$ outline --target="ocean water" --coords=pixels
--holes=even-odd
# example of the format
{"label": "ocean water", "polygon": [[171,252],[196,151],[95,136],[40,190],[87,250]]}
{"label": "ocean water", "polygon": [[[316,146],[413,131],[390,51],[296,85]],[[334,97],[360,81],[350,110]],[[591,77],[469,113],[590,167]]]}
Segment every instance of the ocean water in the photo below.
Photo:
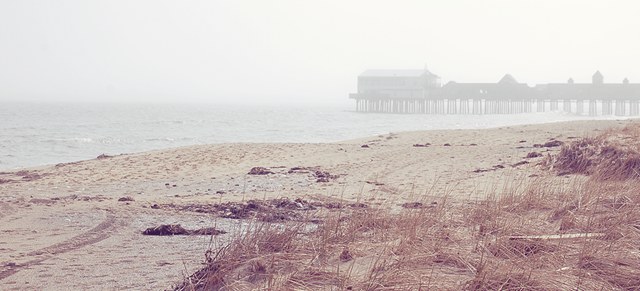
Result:
{"label": "ocean water", "polygon": [[241,106],[202,104],[47,103],[0,103],[0,170],[4,170],[90,159],[102,154],[111,155],[202,144],[238,142],[293,142],[297,143],[332,142],[393,132],[442,129],[477,129],[504,126],[588,119],[589,117],[563,113],[536,113],[513,115],[409,115],[358,113],[350,106]]}

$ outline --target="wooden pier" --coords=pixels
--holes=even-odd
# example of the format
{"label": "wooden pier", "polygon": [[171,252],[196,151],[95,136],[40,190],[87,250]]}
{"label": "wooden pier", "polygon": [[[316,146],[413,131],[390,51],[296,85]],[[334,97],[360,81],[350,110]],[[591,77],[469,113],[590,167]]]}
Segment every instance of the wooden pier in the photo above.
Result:
{"label": "wooden pier", "polygon": [[592,77],[592,83],[577,84],[571,79],[566,83],[547,84],[530,87],[526,84],[518,83],[511,75],[506,75],[497,83],[462,83],[450,82],[443,86],[439,86],[439,77],[425,70],[421,75],[418,70],[409,72],[405,71],[377,71],[359,76],[357,93],[351,94],[350,98],[355,100],[357,112],[412,114],[472,114],[476,115],[487,114],[514,114],[538,112],[555,112],[560,111],[580,115],[599,116],[597,115],[640,116],[640,84],[630,84],[627,79],[618,84],[604,83],[601,72],[596,72]]}

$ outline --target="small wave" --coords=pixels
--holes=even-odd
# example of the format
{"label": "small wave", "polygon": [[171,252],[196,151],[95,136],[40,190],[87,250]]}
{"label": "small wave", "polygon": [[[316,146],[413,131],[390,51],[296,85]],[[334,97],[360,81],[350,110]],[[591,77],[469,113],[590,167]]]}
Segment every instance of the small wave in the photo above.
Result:
{"label": "small wave", "polygon": [[152,121],[141,122],[143,123],[141,124],[154,126],[159,125],[163,125],[182,124],[186,124],[189,122],[185,120],[154,120]]}
{"label": "small wave", "polygon": [[83,143],[92,143],[95,141],[91,138],[72,138],[71,141]]}
{"label": "small wave", "polygon": [[95,140],[91,138],[85,137],[77,137],[73,138],[66,138],[48,139],[42,140],[42,142],[49,143],[67,142],[82,143],[95,143]]}
{"label": "small wave", "polygon": [[155,142],[159,141],[166,142],[173,142],[176,140],[173,138],[168,137],[164,138],[153,138],[145,139],[146,142]]}

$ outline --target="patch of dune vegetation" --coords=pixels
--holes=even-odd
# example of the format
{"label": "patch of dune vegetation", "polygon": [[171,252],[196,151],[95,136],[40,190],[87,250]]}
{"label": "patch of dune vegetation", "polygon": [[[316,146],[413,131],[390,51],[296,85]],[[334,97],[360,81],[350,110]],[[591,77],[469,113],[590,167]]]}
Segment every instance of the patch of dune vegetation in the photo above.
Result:
{"label": "patch of dune vegetation", "polygon": [[[496,192],[482,200],[466,200],[444,196],[427,196],[413,204],[420,207],[378,207],[319,209],[312,214],[321,218],[319,224],[312,226],[303,220],[280,223],[254,221],[246,231],[239,232],[230,243],[207,253],[205,267],[185,279],[175,290],[416,290],[420,289],[447,290],[640,290],[640,186],[639,127],[629,127],[618,131],[610,131],[596,137],[585,138],[563,145],[560,153],[547,159],[544,169],[548,174]],[[555,174],[568,175],[578,174],[589,176],[574,178],[570,184],[559,183]]]}

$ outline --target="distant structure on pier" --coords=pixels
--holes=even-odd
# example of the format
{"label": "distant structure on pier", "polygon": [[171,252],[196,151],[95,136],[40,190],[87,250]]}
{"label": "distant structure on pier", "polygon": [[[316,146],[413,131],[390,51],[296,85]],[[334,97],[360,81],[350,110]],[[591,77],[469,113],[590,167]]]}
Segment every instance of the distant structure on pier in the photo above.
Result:
{"label": "distant structure on pier", "polygon": [[356,100],[356,111],[365,112],[396,113],[449,114],[505,114],[534,112],[559,111],[561,103],[563,111],[579,114],[599,115],[640,116],[640,84],[631,84],[626,78],[619,84],[605,83],[603,75],[598,71],[592,76],[592,83],[577,84],[570,78],[567,83],[551,83],[531,87],[524,83],[520,83],[512,76],[508,74],[496,83],[459,83],[451,81],[443,86],[439,77],[425,68],[424,70],[367,70],[358,76],[358,92],[350,94],[350,98]]}
{"label": "distant structure on pier", "polygon": [[426,69],[422,70],[368,70],[362,73],[358,78],[358,94],[370,98],[383,98],[387,96],[393,96],[393,98],[427,98],[429,93],[441,87],[440,77],[432,73]]}

